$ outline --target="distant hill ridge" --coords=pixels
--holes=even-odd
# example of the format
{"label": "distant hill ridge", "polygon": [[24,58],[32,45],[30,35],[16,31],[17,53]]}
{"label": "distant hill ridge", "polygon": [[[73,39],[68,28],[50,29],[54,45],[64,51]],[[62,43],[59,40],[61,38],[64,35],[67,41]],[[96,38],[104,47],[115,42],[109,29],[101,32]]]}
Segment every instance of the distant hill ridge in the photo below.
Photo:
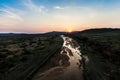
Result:
{"label": "distant hill ridge", "polygon": [[[120,29],[116,28],[117,29],[109,28],[97,28],[93,29],[89,29],[81,31],[75,31],[70,34],[83,33],[89,33],[89,34],[93,33],[97,34],[95,33],[110,33],[108,32],[120,33]],[[36,34],[32,34],[22,33],[0,33],[0,36],[19,36],[17,35],[21,36],[32,35],[42,35],[42,33],[40,34],[41,33]],[[50,32],[44,33],[44,35],[62,35],[67,34],[67,32],[54,31]]]}
{"label": "distant hill ridge", "polygon": [[109,28],[98,28],[94,29],[89,29],[81,31],[78,32],[81,33],[102,33],[115,32],[120,32],[120,29],[116,28],[117,29]]}
{"label": "distant hill ridge", "polygon": [[17,36],[17,37],[21,36],[19,37],[24,36],[34,36],[45,35],[43,34],[33,34],[21,33],[0,33],[0,36]]}
{"label": "distant hill ridge", "polygon": [[44,34],[53,35],[62,35],[68,33],[66,32],[61,32],[57,31],[53,31],[51,32],[46,33]]}

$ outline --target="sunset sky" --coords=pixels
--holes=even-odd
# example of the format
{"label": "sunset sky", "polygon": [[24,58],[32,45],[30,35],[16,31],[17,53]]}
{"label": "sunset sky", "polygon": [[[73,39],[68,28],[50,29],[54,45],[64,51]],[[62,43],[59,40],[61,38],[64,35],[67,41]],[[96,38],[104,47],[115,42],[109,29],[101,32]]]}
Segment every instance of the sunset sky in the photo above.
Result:
{"label": "sunset sky", "polygon": [[0,0],[0,33],[6,32],[10,32],[36,33],[40,33],[52,31],[77,31],[86,29],[91,28],[104,28],[102,27],[109,28],[120,28],[120,0]]}

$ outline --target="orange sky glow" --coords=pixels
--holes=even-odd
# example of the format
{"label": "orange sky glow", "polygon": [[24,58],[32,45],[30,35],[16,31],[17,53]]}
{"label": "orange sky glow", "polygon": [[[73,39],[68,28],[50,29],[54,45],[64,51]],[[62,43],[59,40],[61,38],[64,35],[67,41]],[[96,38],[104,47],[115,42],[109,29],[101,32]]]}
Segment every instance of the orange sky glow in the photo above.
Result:
{"label": "orange sky glow", "polygon": [[[83,1],[85,0],[69,0],[71,1],[65,0],[52,0],[53,2],[49,2],[45,3],[44,0],[13,0],[7,1],[9,0],[2,0],[4,1],[0,1],[0,32],[15,32],[35,33],[42,33],[52,31],[67,31],[65,32],[80,31],[85,29],[96,28],[120,28],[120,15],[119,17],[120,11],[120,1],[110,0],[110,2],[106,2],[103,0],[97,1],[99,0],[90,0],[92,1],[90,4],[89,0]],[[14,4],[17,3],[18,3],[19,1],[19,5]],[[53,3],[54,1],[56,3]],[[64,1],[64,5],[63,3]],[[47,4],[48,3],[50,4]]]}

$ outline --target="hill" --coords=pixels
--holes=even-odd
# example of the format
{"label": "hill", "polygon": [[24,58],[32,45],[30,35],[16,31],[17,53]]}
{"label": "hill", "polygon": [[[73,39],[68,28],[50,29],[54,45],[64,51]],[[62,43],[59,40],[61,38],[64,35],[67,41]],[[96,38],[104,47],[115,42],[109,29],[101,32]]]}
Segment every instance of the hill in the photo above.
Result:
{"label": "hill", "polygon": [[109,33],[113,32],[116,33],[120,33],[120,29],[116,28],[117,29],[109,28],[97,28],[93,29],[89,29],[81,31],[77,31],[73,32],[73,34],[82,33],[87,33],[91,34],[96,33],[94,34],[101,33]]}
{"label": "hill", "polygon": [[51,35],[60,35],[67,34],[67,32],[61,32],[57,31],[53,31],[51,32],[46,33],[44,34]]}

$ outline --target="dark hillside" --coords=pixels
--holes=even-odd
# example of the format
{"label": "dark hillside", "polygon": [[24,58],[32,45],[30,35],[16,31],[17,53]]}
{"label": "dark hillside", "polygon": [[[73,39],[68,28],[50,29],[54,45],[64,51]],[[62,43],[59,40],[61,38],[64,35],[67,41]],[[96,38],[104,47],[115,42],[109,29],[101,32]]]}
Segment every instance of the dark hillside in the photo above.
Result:
{"label": "dark hillside", "polygon": [[89,60],[89,62],[85,62],[84,67],[84,74],[85,80],[120,80],[120,33],[120,29],[89,29],[91,30],[87,30],[71,35],[75,40],[77,40],[81,47],[81,54],[82,52],[83,56],[87,56]]}
{"label": "dark hillside", "polygon": [[86,30],[73,32],[73,34],[82,33],[83,34],[84,33],[89,34],[87,33],[92,34],[105,33],[112,33],[110,32],[115,33],[120,33],[120,29],[107,28],[97,28],[93,29],[88,29]]}

